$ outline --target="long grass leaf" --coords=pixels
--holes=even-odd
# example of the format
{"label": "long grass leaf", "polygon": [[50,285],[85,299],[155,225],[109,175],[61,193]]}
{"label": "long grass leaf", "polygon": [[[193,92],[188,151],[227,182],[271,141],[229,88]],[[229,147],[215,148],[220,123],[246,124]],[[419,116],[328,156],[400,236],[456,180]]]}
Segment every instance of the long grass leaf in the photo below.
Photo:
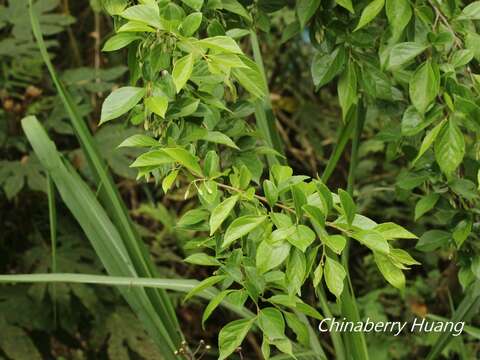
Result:
{"label": "long grass leaf", "polygon": [[[464,325],[464,332],[469,335],[476,339],[480,340],[480,328],[468,325]],[[427,314],[426,317],[435,321],[448,322],[452,321],[451,320],[447,318],[433,314]]]}
{"label": "long grass leaf", "polygon": [[[199,281],[191,279],[159,279],[127,277],[123,277],[100,275],[61,273],[55,274],[34,274],[0,275],[0,283],[69,283],[90,284],[130,288],[134,287],[147,288],[154,288],[188,293],[199,284]],[[256,315],[244,307],[239,307],[225,300],[220,305],[245,318],[251,318]],[[215,288],[209,288],[197,293],[194,295],[207,300],[211,300],[219,293]]]}
{"label": "long grass leaf", "polygon": [[352,134],[354,127],[355,122],[350,119],[349,121],[340,128],[338,138],[333,152],[330,156],[321,178],[324,183],[327,183],[335,168],[344,150],[346,145]]}
{"label": "long grass leaf", "polygon": [[312,326],[308,320],[308,318],[302,313],[296,310],[295,309],[295,314],[299,319],[301,321],[306,325],[308,330],[310,342],[310,346],[311,350],[315,353],[315,355],[321,358],[327,358],[325,353],[320,343],[318,336],[318,331],[315,330]]}
{"label": "long grass leaf", "polygon": [[[276,119],[273,113],[272,106],[269,98],[266,95],[265,97],[256,101],[255,106],[255,113],[256,123],[267,145],[275,150],[282,156],[278,157],[273,155],[267,155],[267,161],[270,166],[277,164],[284,163],[283,157],[284,151],[282,141],[276,128]],[[253,29],[250,34],[250,38],[255,62],[260,71],[265,82],[268,84],[261,53],[256,33]]]}
{"label": "long grass leaf", "polygon": [[[463,321],[467,321],[474,315],[478,314],[480,306],[480,281],[477,281],[468,288],[464,297],[455,311],[450,321],[455,322]],[[452,337],[451,333],[446,332],[441,334],[435,343],[427,356],[426,360],[432,360],[437,358],[442,352],[448,344],[451,341]]]}
{"label": "long grass leaf", "polygon": [[[362,100],[354,111],[354,115],[350,122],[354,125],[354,130],[351,148],[351,153],[347,185],[347,192],[353,197],[354,186],[358,157],[358,151],[365,120],[365,111]],[[354,289],[350,278],[349,265],[349,261],[350,239],[347,239],[346,245],[342,253],[341,258],[342,263],[346,271],[346,279],[347,285],[341,296],[341,308],[342,316],[345,316],[349,321],[356,322],[361,321],[357,305]],[[351,332],[345,334],[346,343],[354,359],[365,360],[369,359],[368,350],[364,333],[360,332]]]}
{"label": "long grass leaf", "polygon": [[[56,274],[57,268],[56,250],[57,244],[57,216],[56,211],[55,190],[53,181],[50,175],[47,173],[47,195],[48,199],[49,219],[50,232],[51,252],[51,271]],[[56,288],[54,284],[52,287],[52,297],[53,307],[54,325],[56,328],[57,324]]]}
{"label": "long grass leaf", "polygon": [[[340,333],[335,331],[330,333],[330,335],[335,352],[336,357],[334,357],[338,360],[346,360],[347,358],[345,353],[345,349],[343,341]],[[330,310],[323,287],[320,284],[317,290],[317,294],[319,299],[320,306],[322,310],[325,317],[331,318],[334,316]]]}
{"label": "long grass leaf", "polygon": [[[86,157],[95,180],[98,184],[100,201],[110,215],[120,234],[138,274],[143,277],[153,277],[157,276],[156,270],[150,258],[147,250],[140,238],[130,218],[118,191],[110,175],[107,171],[107,165],[101,157],[99,152],[95,145],[93,138],[74,101],[59,79],[51,62],[43,38],[39,22],[32,5],[32,0],[29,0],[29,11],[32,29],[33,33],[38,45],[42,58],[46,65],[55,86],[69,116],[73,127]],[[163,292],[155,290],[148,290],[147,292],[160,318],[164,321],[172,338],[178,346],[182,338],[181,331],[172,305],[167,295]]]}
{"label": "long grass leaf", "polygon": [[[63,162],[54,144],[50,139],[43,128],[35,117],[30,116],[22,120],[22,125],[25,133],[42,165],[44,166],[54,182],[62,199],[80,225],[109,274],[118,276],[139,277],[132,263],[119,233],[105,211],[99,203],[92,191],[68,163]],[[157,314],[143,287],[130,290],[121,289],[121,293],[145,326],[147,330],[160,348],[166,359],[176,359],[174,352],[176,347],[163,321]]]}
{"label": "long grass leaf", "polygon": [[[295,352],[295,358],[299,360],[323,360],[328,358],[321,356],[320,356],[316,353],[312,351],[303,351],[299,352]],[[280,354],[269,358],[272,360],[291,360],[292,358],[290,355],[286,354]]]}

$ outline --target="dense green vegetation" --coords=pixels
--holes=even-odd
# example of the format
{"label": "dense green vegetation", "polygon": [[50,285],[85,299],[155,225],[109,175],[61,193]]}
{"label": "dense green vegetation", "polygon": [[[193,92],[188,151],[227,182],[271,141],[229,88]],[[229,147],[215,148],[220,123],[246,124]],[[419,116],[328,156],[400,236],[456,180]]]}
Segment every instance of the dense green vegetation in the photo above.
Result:
{"label": "dense green vegetation", "polygon": [[[480,353],[479,309],[480,305],[480,33],[480,2],[384,0],[363,1],[339,0],[207,0],[93,0],[88,3],[51,0],[0,1],[1,110],[0,117],[2,253],[0,299],[0,358],[13,359],[291,359],[348,359],[477,358]],[[356,321],[466,321],[462,337],[448,333],[319,332],[319,321],[328,317]]]}

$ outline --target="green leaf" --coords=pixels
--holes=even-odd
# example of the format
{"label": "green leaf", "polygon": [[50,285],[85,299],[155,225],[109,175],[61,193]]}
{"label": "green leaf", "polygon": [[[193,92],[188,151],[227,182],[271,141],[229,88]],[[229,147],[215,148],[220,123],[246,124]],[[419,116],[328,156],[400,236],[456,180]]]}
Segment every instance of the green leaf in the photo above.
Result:
{"label": "green leaf", "polygon": [[217,259],[204,253],[198,253],[190,255],[183,260],[187,263],[198,265],[209,266],[220,266],[221,264]]}
{"label": "green leaf", "polygon": [[252,22],[252,18],[250,14],[244,7],[241,3],[236,0],[221,0],[221,7],[225,10],[238,15],[242,17],[248,21],[248,22]]}
{"label": "green leaf", "polygon": [[225,275],[214,275],[216,276],[212,276],[205,279],[199,283],[185,295],[184,300],[185,301],[186,301],[192,297],[208,288],[209,288],[218,283],[226,279],[228,277]]}
{"label": "green leaf", "polygon": [[232,139],[226,135],[220,132],[216,131],[208,131],[207,133],[202,139],[207,141],[225,145],[235,149],[239,150],[238,146],[234,143]]}
{"label": "green leaf", "polygon": [[421,114],[425,113],[427,109],[435,98],[439,92],[440,86],[439,72],[435,71],[431,61],[426,61],[416,70],[411,79],[409,85],[409,91],[411,102]]}
{"label": "green leaf", "polygon": [[229,215],[235,206],[240,196],[236,195],[225,200],[221,203],[215,207],[213,211],[209,221],[210,231],[210,235],[213,235],[220,226]]}
{"label": "green leaf", "polygon": [[150,137],[142,134],[135,134],[124,140],[118,147],[148,147],[155,146],[159,145],[158,141],[153,138]]}
{"label": "green leaf", "polygon": [[215,36],[213,37],[206,38],[197,42],[198,45],[202,47],[207,49],[211,49],[227,53],[240,54],[244,54],[234,39],[227,36]]}
{"label": "green leaf", "polygon": [[171,171],[167,176],[166,175],[162,181],[162,190],[165,192],[163,193],[167,193],[175,181],[177,177],[179,170],[173,170],[175,171]]}
{"label": "green leaf", "polygon": [[216,295],[216,296],[212,298],[208,304],[203,312],[202,317],[202,327],[203,327],[205,323],[213,312],[220,304],[228,294],[235,290],[225,290],[220,292]]}
{"label": "green leaf", "polygon": [[348,224],[349,225],[351,225],[354,219],[356,211],[356,206],[353,200],[349,194],[345,191],[343,189],[339,189],[338,192],[343,213]]}
{"label": "green leaf", "polygon": [[263,190],[268,202],[270,206],[274,206],[277,201],[278,201],[279,193],[277,188],[275,184],[271,181],[267,179],[268,180],[264,180],[263,185]]}
{"label": "green leaf", "polygon": [[452,236],[457,246],[457,248],[460,248],[465,240],[467,239],[470,234],[472,230],[473,223],[471,219],[464,219],[460,221],[459,221],[455,227],[453,231]]}
{"label": "green leaf", "polygon": [[434,145],[435,157],[437,162],[444,173],[449,176],[456,170],[461,163],[465,154],[465,141],[464,136],[454,120],[450,119],[447,124],[443,127],[435,141]]}
{"label": "green leaf", "polygon": [[412,16],[412,10],[408,0],[386,0],[385,9],[386,7],[386,14],[390,25],[392,29],[392,34],[394,38],[398,38],[408,24]]}
{"label": "green leaf", "polygon": [[328,188],[322,181],[323,180],[317,180],[315,184],[318,192],[320,196],[320,201],[322,202],[323,206],[323,211],[326,213],[324,214],[326,217],[331,210],[333,206],[333,199],[331,191]]}
{"label": "green leaf", "polygon": [[277,295],[273,295],[272,297],[268,298],[268,302],[272,303],[273,304],[282,305],[288,307],[296,307],[297,301],[299,298],[295,296],[290,296],[286,294],[279,294]]}
{"label": "green leaf", "polygon": [[339,254],[342,252],[345,247],[347,241],[345,237],[341,235],[337,234],[336,235],[332,235],[326,236],[321,238],[324,243],[332,250],[336,253]]}
{"label": "green leaf", "polygon": [[270,360],[270,345],[266,337],[264,336],[263,336],[261,348],[262,355],[264,359],[265,360]]}
{"label": "green leaf", "polygon": [[386,239],[417,239],[417,236],[399,225],[391,222],[390,222],[380,224],[373,228],[373,230],[378,232]]}
{"label": "green leaf", "polygon": [[281,242],[280,244],[270,244],[268,241],[264,240],[260,242],[260,243],[257,249],[256,256],[256,267],[260,273],[265,273],[270,270],[282,264],[288,256],[290,251],[290,247],[289,243],[285,242]]}
{"label": "green leaf", "polygon": [[106,41],[102,49],[103,52],[109,52],[113,51],[118,50],[125,47],[131,43],[136,40],[141,39],[141,36],[138,35],[134,33],[124,32],[125,33],[120,33],[113,36]]}
{"label": "green leaf", "polygon": [[202,20],[202,13],[200,12],[196,12],[190,14],[182,21],[181,28],[183,35],[188,37],[193,35],[199,28],[201,24]]}
{"label": "green leaf", "polygon": [[289,355],[290,357],[295,359],[295,357],[292,351],[292,344],[290,340],[288,338],[284,337],[285,338],[276,339],[272,341],[272,344],[279,350],[284,353]]}
{"label": "green leaf", "polygon": [[351,0],[335,0],[336,3],[342,7],[346,9],[351,13],[353,14],[354,12],[353,6]]}
{"label": "green leaf", "polygon": [[200,11],[203,5],[204,0],[182,0],[182,2],[193,9],[197,11]]}
{"label": "green leaf", "polygon": [[296,226],[294,225],[290,225],[286,227],[281,227],[278,229],[274,230],[271,234],[270,238],[272,243],[275,243],[286,239],[296,232]]}
{"label": "green leaf", "polygon": [[387,254],[389,253],[390,249],[389,245],[387,241],[380,232],[372,230],[359,230],[353,232],[351,236],[358,241],[372,250],[380,253]]}
{"label": "green leaf", "polygon": [[198,208],[197,209],[193,209],[186,212],[177,223],[176,227],[181,228],[186,228],[190,226],[195,225],[202,222],[207,220],[209,215],[207,210]]}
{"label": "green leaf", "polygon": [[[480,34],[477,34],[479,33],[473,31],[469,31],[466,36],[465,39],[465,47],[470,50],[473,51],[475,59],[480,61],[480,47],[478,47],[478,43],[480,40]],[[474,75],[476,78],[477,84],[478,82],[478,75]]]}
{"label": "green leaf", "polygon": [[362,28],[374,19],[380,12],[383,8],[385,3],[385,0],[374,0],[368,4],[363,10],[358,24],[354,31],[356,31]]}
{"label": "green leaf", "polygon": [[304,192],[304,186],[303,188],[304,183],[298,183],[298,184],[290,186],[291,191],[293,199],[296,215],[299,219],[302,217],[303,213],[302,207],[307,203],[307,198]]}
{"label": "green leaf", "polygon": [[153,150],[139,156],[129,167],[150,167],[173,163],[174,159],[167,154],[162,150]]}
{"label": "green leaf", "polygon": [[221,54],[209,54],[208,57],[212,62],[220,66],[230,68],[248,68],[248,67],[240,58],[237,54],[227,53],[223,53]]}
{"label": "green leaf", "polygon": [[473,58],[475,53],[471,50],[467,49],[461,49],[463,50],[456,51],[453,55],[450,61],[450,62],[455,68],[459,68],[464,66],[468,64]]}
{"label": "green leaf", "polygon": [[402,249],[391,249],[390,256],[391,257],[396,261],[402,263],[400,264],[409,265],[420,265],[420,263],[413,258],[408,252]]}
{"label": "green leaf", "polygon": [[416,250],[417,249],[424,252],[431,252],[447,244],[451,238],[451,234],[448,232],[440,230],[431,230],[424,233],[420,238],[416,246]]}
{"label": "green leaf", "polygon": [[321,52],[316,52],[313,59],[311,67],[311,72],[315,87],[319,88],[328,83],[336,76],[341,72],[345,63],[346,55],[345,48],[342,46],[338,46],[333,52],[329,52],[325,53]]}
{"label": "green leaf", "polygon": [[320,4],[320,0],[299,0],[296,4],[296,12],[302,28],[305,27],[306,24],[315,13],[318,8]]}
{"label": "green leaf", "polygon": [[155,32],[156,30],[152,27],[149,26],[144,23],[136,21],[128,21],[128,22],[124,24],[117,29],[117,33],[128,32]]}
{"label": "green leaf", "polygon": [[189,54],[176,61],[172,73],[173,81],[175,85],[176,91],[178,94],[185,85],[189,79],[191,75],[193,70],[194,60],[193,54]]}
{"label": "green leaf", "polygon": [[309,331],[307,325],[303,322],[294,314],[287,312],[283,312],[284,316],[288,326],[292,329],[296,336],[297,341],[304,346],[307,347],[310,345],[310,336]]}
{"label": "green leaf", "polygon": [[403,273],[400,269],[396,267],[388,257],[378,253],[374,253],[374,258],[377,265],[380,271],[383,276],[390,284],[399,289],[404,289],[405,285],[405,277]]}
{"label": "green leaf", "polygon": [[414,220],[416,221],[422,216],[433,208],[441,196],[437,193],[430,193],[430,194],[423,197],[418,201],[415,207],[414,216]]}
{"label": "green leaf", "polygon": [[264,336],[267,336],[268,340],[271,341],[285,337],[285,322],[281,312],[277,309],[273,307],[267,307],[262,309],[261,309],[258,315],[258,324],[260,328],[263,332]]}
{"label": "green leaf", "polygon": [[213,177],[219,174],[220,171],[219,160],[220,162],[218,154],[215,151],[211,150],[206,154],[204,161],[204,167],[205,173],[207,177]]}
{"label": "green leaf", "polygon": [[430,131],[428,132],[423,140],[418,153],[416,157],[412,162],[412,164],[415,164],[421,157],[430,147],[434,142],[442,129],[446,121],[446,119],[444,119],[438,124]]}
{"label": "green leaf", "polygon": [[165,148],[161,150],[183,166],[185,167],[194,173],[198,175],[202,175],[202,169],[201,169],[197,158],[188,151],[182,148]]}
{"label": "green leaf", "polygon": [[304,253],[294,247],[287,262],[286,273],[286,283],[288,288],[288,292],[290,296],[296,294],[300,294],[300,290],[303,283],[305,279],[306,271],[306,259]]}
{"label": "green leaf", "polygon": [[323,276],[323,272],[324,268],[323,264],[319,263],[315,269],[314,272],[313,283],[314,287],[317,287],[320,283]]}
{"label": "green leaf", "polygon": [[266,216],[250,215],[246,215],[241,217],[234,220],[227,229],[223,240],[222,249],[227,247],[236,240],[247,234],[264,222],[267,218]]}
{"label": "green leaf", "polygon": [[[128,4],[129,3],[125,0],[109,0],[102,2],[102,4],[101,4],[105,10],[109,15],[120,15],[127,6]],[[92,3],[92,10],[94,5]]]}
{"label": "green leaf", "polygon": [[145,94],[145,89],[137,87],[123,87],[113,91],[105,100],[102,106],[101,112],[101,116],[100,125],[106,122],[119,117],[124,114],[130,110],[142,99]]}
{"label": "green leaf", "polygon": [[297,225],[294,233],[286,239],[290,242],[290,243],[299,249],[304,253],[308,247],[314,241],[316,236],[314,232],[307,226],[303,225]]}
{"label": "green leaf", "polygon": [[415,42],[402,42],[404,43],[399,43],[393,46],[390,51],[387,65],[387,69],[391,71],[397,70],[408,63],[427,49],[426,45]]}
{"label": "green leaf", "polygon": [[357,103],[357,77],[354,64],[352,61],[349,61],[346,68],[340,77],[337,88],[339,103],[342,110],[342,115],[344,122],[346,118],[349,111],[353,105]]}
{"label": "green leaf", "polygon": [[468,5],[464,8],[461,14],[461,18],[463,18],[473,20],[480,20],[480,1],[475,1]]}
{"label": "green leaf", "polygon": [[154,113],[162,118],[164,118],[168,107],[168,98],[165,96],[153,96],[155,97],[150,97],[145,100],[145,104],[148,109]]}
{"label": "green leaf", "polygon": [[264,97],[267,92],[266,87],[265,79],[264,77],[257,67],[253,63],[253,66],[246,68],[233,68],[231,71],[232,74],[239,83],[244,88],[255,98],[260,98]]}
{"label": "green leaf", "polygon": [[160,18],[158,10],[158,6],[142,5],[136,5],[128,8],[122,12],[120,16],[126,19],[135,21],[147,24],[154,27],[158,29],[163,29]]}
{"label": "green leaf", "polygon": [[424,119],[422,114],[417,111],[414,106],[409,106],[405,111],[402,117],[401,125],[401,129],[402,135],[407,136],[411,136],[415,135],[421,131],[425,127],[424,123],[428,124]]}
{"label": "green leaf", "polygon": [[324,213],[318,207],[311,205],[303,205],[303,209],[310,219],[315,229],[315,226],[320,228],[324,228],[325,224],[326,217]]}
{"label": "green leaf", "polygon": [[[297,298],[296,306],[296,310],[297,310],[306,315],[315,319],[320,320],[324,319],[324,317],[313,307],[312,306],[305,303],[301,300]],[[305,319],[305,323],[307,323],[307,319]]]}
{"label": "green leaf", "polygon": [[219,360],[224,360],[230,355],[240,346],[254,322],[256,319],[239,319],[231,322],[221,329],[219,336],[219,347],[220,355]]}
{"label": "green leaf", "polygon": [[346,276],[345,270],[341,264],[337,261],[327,256],[325,262],[324,271],[325,281],[328,289],[332,293],[338,298],[340,297],[343,291],[344,285],[344,280]]}

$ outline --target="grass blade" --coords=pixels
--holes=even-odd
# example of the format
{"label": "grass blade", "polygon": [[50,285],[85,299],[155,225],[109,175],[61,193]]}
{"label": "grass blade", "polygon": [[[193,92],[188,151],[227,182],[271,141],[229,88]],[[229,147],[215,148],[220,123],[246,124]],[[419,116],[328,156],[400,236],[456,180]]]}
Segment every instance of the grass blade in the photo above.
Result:
{"label": "grass blade", "polygon": [[[69,164],[63,162],[54,144],[50,139],[43,128],[35,117],[30,116],[22,120],[22,126],[37,156],[50,175],[55,184],[62,199],[82,228],[100,259],[109,274],[117,276],[139,277],[130,258],[118,230],[111,221],[106,212],[99,203],[92,191]],[[135,288],[130,290],[121,289],[121,293],[145,326],[147,330],[160,348],[166,359],[171,360],[178,358],[174,354],[176,347],[166,325],[158,315],[148,296],[143,288]]]}
{"label": "grass blade", "polygon": [[[267,96],[262,99],[257,100],[255,104],[255,113],[256,123],[268,146],[272,148],[283,156],[284,152],[283,144],[276,128],[276,121],[269,98]],[[266,83],[268,84],[262,58],[257,36],[254,30],[251,30],[250,36],[254,59]],[[284,163],[283,159],[273,155],[267,155],[267,159],[269,166],[277,164]]]}
{"label": "grass blade", "polygon": [[[48,199],[49,219],[50,232],[51,250],[51,271],[56,274],[57,268],[56,254],[57,236],[57,220],[55,198],[55,192],[53,180],[49,174],[47,174],[47,195]],[[57,326],[57,322],[56,289],[53,284],[52,289],[54,324],[55,328]]]}
{"label": "grass blade", "polygon": [[[467,289],[466,294],[462,301],[460,303],[450,320],[451,322],[467,321],[474,315],[478,314],[480,306],[480,281],[476,281],[471,287]],[[441,334],[427,356],[426,360],[432,360],[437,358],[452,339],[451,334],[447,332]]]}
{"label": "grass blade", "polygon": [[[473,326],[465,325],[464,330],[465,333],[476,339],[480,340],[480,328],[475,327]],[[452,321],[444,317],[432,314],[427,314],[426,317],[435,321],[447,322]]]}
{"label": "grass blade", "polygon": [[[139,276],[146,277],[153,277],[157,276],[156,270],[143,243],[130,218],[118,191],[110,175],[107,171],[107,165],[101,157],[99,152],[95,145],[93,138],[75,103],[59,79],[50,60],[44,41],[37,16],[33,10],[32,0],[29,0],[29,11],[32,29],[33,33],[38,45],[42,58],[46,65],[55,86],[68,114],[74,130],[84,152],[95,180],[98,184],[100,201],[110,215],[118,231]],[[170,336],[178,346],[183,338],[174,309],[166,293],[155,290],[148,290],[147,293],[153,304],[159,317],[166,323],[166,327],[169,331]]]}
{"label": "grass blade", "polygon": [[[295,358],[299,360],[323,360],[328,358],[324,357],[321,357],[316,353],[312,351],[303,351],[299,352],[295,352]],[[272,360],[290,360],[293,358],[289,355],[285,354],[279,354],[281,355],[277,355],[270,358]]]}
{"label": "grass blade", "polygon": [[[330,335],[335,352],[336,360],[346,360],[347,358],[345,352],[345,347],[340,333],[338,332],[334,331],[329,333]],[[325,317],[333,318],[333,314],[330,310],[323,287],[319,285],[317,295],[319,299],[320,306],[323,312]]]}
{"label": "grass blade", "polygon": [[[353,192],[357,165],[358,157],[358,152],[361,134],[363,130],[365,119],[365,111],[362,100],[353,112],[354,116],[350,121],[354,126],[354,130],[351,148],[351,156],[347,184],[347,191],[353,198]],[[341,309],[342,315],[346,317],[349,321],[357,322],[361,321],[358,309],[354,291],[350,277],[349,266],[349,259],[350,239],[347,239],[346,245],[342,253],[341,258],[342,263],[346,271],[346,279],[347,285],[341,296]],[[365,360],[369,359],[368,351],[364,333],[360,332],[352,332],[344,334],[347,346],[352,354],[354,359]]]}
{"label": "grass blade", "polygon": [[349,121],[341,127],[339,131],[339,136],[332,154],[331,154],[326,167],[323,173],[321,178],[324,183],[327,183],[335,168],[352,134],[354,127],[355,121],[352,121],[352,119],[346,119]]}
{"label": "grass blade", "polygon": [[[159,279],[109,276],[101,275],[61,273],[55,274],[33,274],[11,275],[0,275],[0,283],[71,283],[90,284],[131,288],[135,287],[144,288],[153,288],[188,293],[199,284],[199,281],[188,279]],[[243,307],[238,307],[225,300],[220,305],[245,318],[250,318],[255,316],[252,312]],[[194,295],[209,301],[219,293],[215,288],[208,288]]]}

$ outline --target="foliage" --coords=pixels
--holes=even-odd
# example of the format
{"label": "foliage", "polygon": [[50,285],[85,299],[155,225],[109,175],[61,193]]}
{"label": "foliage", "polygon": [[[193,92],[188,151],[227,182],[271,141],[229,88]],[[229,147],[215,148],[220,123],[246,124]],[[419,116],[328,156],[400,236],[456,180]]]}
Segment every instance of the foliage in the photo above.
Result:
{"label": "foliage", "polygon": [[[389,338],[381,335],[330,335],[332,347],[316,336],[313,324],[324,316],[406,320],[432,312],[469,322],[479,307],[480,253],[478,245],[480,170],[479,151],[479,38],[480,2],[404,0],[343,1],[212,0],[206,1],[102,0],[103,9],[112,16],[112,34],[103,44],[104,59],[128,65],[129,83],[120,78],[128,68],[121,65],[105,69],[81,67],[63,72],[60,81],[53,77],[63,104],[55,96],[28,103],[24,113],[51,112],[44,120],[45,128],[57,137],[76,133],[82,148],[64,152],[100,193],[97,214],[106,213],[105,221],[114,223],[121,234],[117,242],[127,244],[136,269],[109,268],[105,249],[86,232],[110,275],[155,277],[155,272],[144,267],[141,239],[118,225],[119,198],[104,168],[108,165],[120,178],[136,180],[148,200],[132,213],[155,226],[142,224],[142,233],[157,236],[148,249],[170,267],[170,276],[181,267],[197,272],[202,281],[185,296],[186,301],[216,287],[198,323],[212,328],[218,321],[219,306],[227,304],[242,316],[217,328],[219,359],[243,355],[246,337],[259,359],[286,356],[326,358],[325,351],[340,359],[425,357],[430,346],[430,359],[442,354],[467,358],[475,356],[475,343],[457,338],[448,345],[449,335]],[[9,200],[20,196],[25,181],[32,190],[44,189],[44,171],[21,137],[7,138],[10,161],[1,161],[0,182]],[[139,327],[126,331],[118,329],[134,319],[123,305],[100,318],[109,320],[96,345],[105,343],[110,358],[155,357],[156,351]],[[69,285],[62,288],[93,313],[97,302],[86,286]],[[45,36],[62,29],[48,29],[49,16],[41,15],[55,8],[57,2],[37,1],[35,10]],[[203,356],[190,343],[173,341],[178,353],[187,359]],[[82,126],[83,116],[100,125],[93,141]],[[70,166],[58,178],[69,179],[90,194]],[[81,223],[80,208],[60,190],[71,212]],[[175,250],[166,254],[156,248],[165,238]],[[24,325],[9,321],[10,334],[25,332]],[[5,17],[16,40],[20,23]],[[152,336],[151,321],[156,315],[140,317]],[[21,269],[26,271],[49,272],[47,261],[41,267]],[[108,93],[100,110],[95,99],[102,92]],[[57,271],[86,273],[88,269],[74,267]],[[57,18],[61,26],[71,24],[70,16]],[[121,289],[131,306],[136,301]],[[9,358],[9,344],[0,343]],[[10,5],[4,13],[10,14],[17,5]],[[37,156],[35,137],[29,136]],[[44,248],[36,260],[48,256]],[[116,238],[113,227],[106,238]],[[150,203],[157,196],[164,204]],[[85,261],[74,257],[73,263]],[[259,335],[261,346],[253,337]]]}
{"label": "foliage", "polygon": [[[129,52],[136,54],[136,61],[130,64],[130,71],[134,76],[132,85],[115,90],[103,104],[101,123],[117,118],[133,109],[130,118],[144,123],[145,129],[151,130],[157,141],[149,137],[126,140],[130,144],[151,149],[137,158],[132,166],[139,169],[139,177],[155,176],[167,192],[182,169],[190,184],[188,189],[198,194],[200,206],[184,214],[178,226],[199,231],[210,230],[210,236],[197,244],[208,251],[192,255],[185,260],[198,265],[219,266],[212,277],[205,279],[187,298],[206,287],[221,283],[225,296],[238,298],[242,305],[248,298],[258,306],[257,321],[264,334],[264,346],[274,345],[282,352],[291,353],[292,347],[283,330],[277,333],[272,328],[261,325],[263,321],[284,322],[283,314],[274,307],[259,307],[262,302],[279,307],[288,315],[296,309],[316,318],[321,316],[300,299],[302,286],[312,273],[314,287],[318,286],[324,273],[327,288],[338,297],[342,294],[346,272],[336,258],[346,246],[346,236],[351,237],[372,250],[381,273],[395,287],[404,288],[405,280],[402,269],[418,263],[401,249],[392,249],[388,241],[397,238],[417,238],[413,234],[393,223],[380,224],[356,214],[356,207],[350,195],[342,190],[334,196],[320,180],[306,181],[310,177],[295,175],[290,167],[278,165],[271,167],[268,178],[262,178],[263,168],[250,159],[257,157],[254,151],[256,133],[243,118],[245,113],[235,114],[235,109],[251,107],[250,102],[265,94],[264,77],[259,67],[245,56],[232,37],[207,30],[209,37],[199,39],[188,37],[198,31],[200,24],[196,21],[194,28],[184,31],[193,13],[187,16],[184,9],[172,3],[161,4],[149,3],[126,8],[118,15],[126,21],[118,23],[118,34],[107,41],[107,47],[130,32],[136,33],[114,48],[129,46]],[[227,325],[219,335],[221,358],[226,357],[237,348],[254,322],[250,320]],[[350,62],[339,82],[339,99],[345,119],[351,106],[357,102],[357,85],[355,65]],[[251,20],[239,2],[233,12],[247,20]],[[265,197],[256,194],[255,186],[261,183]],[[248,91],[237,101],[239,93],[236,83]],[[210,143],[225,145],[219,157],[219,147]],[[320,246],[314,244],[318,235]],[[143,24],[139,29],[133,22]],[[219,304],[215,298],[211,304]],[[151,34],[156,27],[155,37]],[[203,159],[203,167],[198,158]]]}

